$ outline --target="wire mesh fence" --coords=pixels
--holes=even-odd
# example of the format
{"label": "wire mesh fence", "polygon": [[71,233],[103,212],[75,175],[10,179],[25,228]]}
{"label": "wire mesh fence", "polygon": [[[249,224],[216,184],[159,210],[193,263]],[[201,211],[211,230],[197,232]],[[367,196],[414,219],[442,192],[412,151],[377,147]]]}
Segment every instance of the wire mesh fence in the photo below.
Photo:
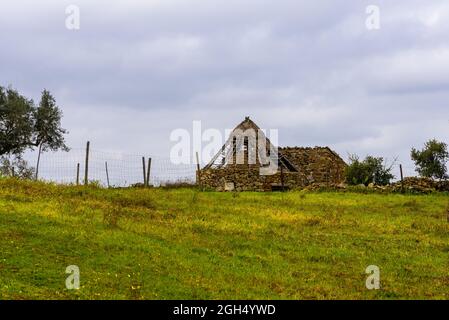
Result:
{"label": "wire mesh fence", "polygon": [[[196,177],[196,164],[173,164],[169,157],[108,152],[94,149],[90,149],[89,153],[88,168],[88,182],[94,181],[104,186],[110,185],[112,187],[125,187],[144,183],[144,168],[141,157],[145,157],[145,170],[148,170],[148,159],[151,158],[150,177],[149,184],[155,186],[161,186],[174,183],[187,183],[191,184],[195,183]],[[84,179],[86,166],[86,148],[73,148],[67,152],[47,152],[41,154],[38,173],[38,179],[64,184],[77,183],[77,167],[79,163],[79,184],[84,183]],[[38,155],[36,151],[26,154],[25,158],[31,166],[36,166]]]}
{"label": "wire mesh fence", "polygon": [[[155,186],[162,186],[177,183],[183,183],[194,184],[196,181],[196,164],[175,164],[167,157],[148,155],[129,154],[118,152],[110,152],[94,149],[89,149],[88,174],[88,182],[96,182],[103,186],[120,187],[127,187],[138,184],[144,184],[144,166],[142,162],[142,157],[145,157],[145,170],[148,170],[148,159],[151,158],[151,163],[149,180],[149,184]],[[80,184],[84,183],[86,163],[86,148],[73,148],[67,152],[60,151],[58,152],[46,152],[41,154],[38,175],[39,180],[49,181],[64,184],[76,184],[78,180]],[[403,174],[403,178],[417,175],[415,167],[406,161],[402,166]],[[393,181],[400,181],[401,177],[400,171],[401,161],[396,159],[391,172],[394,176]],[[27,160],[29,165],[35,167],[38,157],[37,150],[26,154],[24,158]],[[79,163],[79,172],[77,172],[77,167]]]}
{"label": "wire mesh fence", "polygon": [[[416,167],[415,167],[412,165],[402,165],[404,179],[406,177],[414,177],[418,175],[418,174],[416,171]],[[395,177],[395,180],[400,180],[400,166],[399,164],[393,167],[393,173]]]}

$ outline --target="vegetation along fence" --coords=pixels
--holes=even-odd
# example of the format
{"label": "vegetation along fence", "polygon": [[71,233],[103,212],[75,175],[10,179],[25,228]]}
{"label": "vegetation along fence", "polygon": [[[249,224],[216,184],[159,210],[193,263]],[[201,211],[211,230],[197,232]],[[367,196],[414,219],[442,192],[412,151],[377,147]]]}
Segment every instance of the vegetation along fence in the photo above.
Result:
{"label": "vegetation along fence", "polygon": [[[90,148],[90,144],[88,142],[85,148],[73,148],[66,152],[61,151],[42,153],[39,162],[37,178],[41,180],[64,184],[83,184],[95,182],[103,186],[118,187],[127,187],[135,185],[144,185],[161,186],[173,184],[195,184],[197,164],[193,163],[188,165],[182,164],[173,164],[168,157],[149,155],[128,154],[119,152],[107,152]],[[392,181],[401,181],[404,177],[416,175],[414,166],[395,163],[392,172],[395,176]],[[24,157],[29,166],[36,168],[38,156],[37,151],[28,153]]]}
{"label": "vegetation along fence", "polygon": [[[73,148],[67,152],[52,152],[42,153],[40,158],[37,177],[40,180],[66,184],[83,184],[95,182],[103,186],[120,187],[126,187],[134,185],[149,185],[158,186],[179,183],[187,183],[191,184],[195,183],[196,175],[196,165],[181,165],[173,164],[168,157],[146,155],[128,154],[102,151],[90,148],[90,144],[88,142],[86,148]],[[31,166],[36,167],[37,156],[37,152],[26,154],[25,158]]]}

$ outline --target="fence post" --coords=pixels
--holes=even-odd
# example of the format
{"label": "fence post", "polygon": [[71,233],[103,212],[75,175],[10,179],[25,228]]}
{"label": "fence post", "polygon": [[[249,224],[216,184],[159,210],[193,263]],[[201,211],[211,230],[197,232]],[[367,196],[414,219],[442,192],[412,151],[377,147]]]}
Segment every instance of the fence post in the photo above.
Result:
{"label": "fence post", "polygon": [[281,162],[280,164],[280,174],[281,184],[282,192],[286,191],[285,190],[284,185],[284,175],[283,166]]}
{"label": "fence post", "polygon": [[88,177],[89,161],[90,143],[90,141],[87,141],[86,150],[85,167],[84,184],[86,187],[88,184]]}
{"label": "fence post", "polygon": [[77,168],[76,179],[76,183],[77,187],[79,185],[80,169],[80,163],[77,163]]}
{"label": "fence post", "polygon": [[200,167],[199,158],[198,152],[196,152],[196,156],[197,168],[197,177],[199,186],[201,187],[202,183],[201,182],[201,171]]}
{"label": "fence post", "polygon": [[146,181],[146,187],[149,187],[150,183],[150,175],[151,165],[152,159],[150,158],[148,158],[148,163]]}
{"label": "fence post", "polygon": [[146,186],[146,170],[145,157],[142,157],[143,174],[143,181],[144,181],[143,185]]}
{"label": "fence post", "polygon": [[404,192],[404,184],[403,171],[402,164],[400,164],[400,169],[401,185],[401,192]]}
{"label": "fence post", "polygon": [[109,176],[108,169],[108,164],[106,160],[105,165],[105,166],[107,181],[107,185],[109,189],[110,186]]}

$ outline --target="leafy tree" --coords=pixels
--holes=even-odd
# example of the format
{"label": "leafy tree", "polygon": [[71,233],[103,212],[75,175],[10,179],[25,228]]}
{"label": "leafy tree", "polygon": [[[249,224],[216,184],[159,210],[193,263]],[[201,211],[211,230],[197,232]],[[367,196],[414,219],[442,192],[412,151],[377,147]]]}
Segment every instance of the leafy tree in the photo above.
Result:
{"label": "leafy tree", "polygon": [[363,184],[366,185],[373,183],[379,185],[385,185],[389,184],[394,177],[391,173],[394,163],[388,166],[385,161],[382,157],[367,156],[362,162],[357,155],[349,155],[349,164],[346,170],[346,181],[348,184],[355,185]]}
{"label": "leafy tree", "polygon": [[449,158],[448,147],[446,143],[437,141],[435,138],[426,142],[424,148],[421,150],[417,150],[414,148],[412,148],[411,153],[411,159],[415,162],[416,170],[422,177],[436,178],[441,180],[447,178],[447,169],[446,164]]}
{"label": "leafy tree", "polygon": [[34,114],[35,122],[34,126],[35,144],[39,147],[37,164],[36,169],[36,178],[38,174],[41,153],[49,150],[54,151],[61,149],[67,152],[69,149],[65,143],[64,135],[68,132],[61,127],[62,112],[58,107],[54,98],[49,91],[45,90],[42,93],[41,100]]}
{"label": "leafy tree", "polygon": [[27,148],[33,145],[33,131],[34,119],[33,121],[34,108],[33,101],[26,98],[19,94],[17,91],[10,88],[6,89],[0,87],[0,156],[8,154],[13,154],[17,155],[22,153]]}
{"label": "leafy tree", "polygon": [[368,184],[369,176],[366,170],[366,168],[361,161],[360,161],[358,156],[354,154],[355,155],[349,155],[349,164],[346,169],[345,176],[346,174],[346,182],[351,185],[364,184]]}
{"label": "leafy tree", "polygon": [[366,164],[370,171],[372,178],[372,183],[379,185],[388,185],[393,178],[394,180],[394,176],[391,172],[396,161],[393,161],[389,166],[386,162],[383,157],[376,157],[368,156],[365,160]]}
{"label": "leafy tree", "polygon": [[5,89],[0,86],[0,156],[21,155],[27,148],[39,147],[38,162],[36,172],[36,178],[39,165],[41,152],[50,150],[55,151],[59,149],[68,151],[64,138],[67,131],[61,127],[62,112],[56,104],[55,100],[48,90],[44,90],[39,105],[35,106],[33,100],[28,99],[21,95],[15,90],[11,88]]}

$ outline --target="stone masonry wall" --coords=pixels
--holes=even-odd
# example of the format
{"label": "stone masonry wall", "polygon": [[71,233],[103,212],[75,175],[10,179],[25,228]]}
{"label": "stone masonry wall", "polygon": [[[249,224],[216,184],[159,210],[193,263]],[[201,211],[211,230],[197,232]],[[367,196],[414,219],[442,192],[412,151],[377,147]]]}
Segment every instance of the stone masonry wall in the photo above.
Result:
{"label": "stone masonry wall", "polygon": [[[225,191],[225,183],[234,183],[234,191],[271,191],[273,185],[279,186],[281,183],[281,173],[279,172],[273,175],[260,175],[258,167],[248,167],[244,168],[236,166],[217,169],[211,169],[201,170],[200,177],[200,182],[203,187],[207,187],[219,191]],[[284,185],[286,188],[293,189],[306,186],[307,185],[307,181],[303,175],[299,173],[287,172],[283,172],[284,181]]]}
{"label": "stone masonry wall", "polygon": [[[344,182],[344,173],[346,166],[345,162],[336,154],[328,148],[279,148],[280,151],[300,172],[290,172],[287,170],[283,170],[284,186],[290,189],[295,189],[302,188],[313,183],[323,183],[336,184]],[[203,169],[197,177],[197,181],[203,186],[219,191],[225,191],[225,187],[226,183],[233,183],[235,191],[271,191],[273,185],[277,186],[281,186],[281,175],[280,171],[273,175],[260,175],[258,165],[229,165],[222,168],[214,169]]]}
{"label": "stone masonry wall", "polygon": [[280,152],[290,160],[300,172],[304,173],[307,178],[309,183],[331,183],[336,184],[344,182],[345,179],[344,174],[347,165],[341,158],[327,147],[304,148],[292,147],[294,148],[289,147],[285,148],[279,148]]}

